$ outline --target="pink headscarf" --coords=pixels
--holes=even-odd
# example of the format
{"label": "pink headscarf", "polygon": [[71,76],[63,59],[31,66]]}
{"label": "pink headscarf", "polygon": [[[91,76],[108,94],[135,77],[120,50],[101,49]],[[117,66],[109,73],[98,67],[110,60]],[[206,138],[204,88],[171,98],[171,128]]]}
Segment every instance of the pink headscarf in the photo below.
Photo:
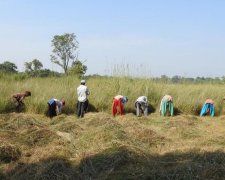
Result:
{"label": "pink headscarf", "polygon": [[214,103],[212,99],[206,99],[205,103],[211,104],[215,104]]}

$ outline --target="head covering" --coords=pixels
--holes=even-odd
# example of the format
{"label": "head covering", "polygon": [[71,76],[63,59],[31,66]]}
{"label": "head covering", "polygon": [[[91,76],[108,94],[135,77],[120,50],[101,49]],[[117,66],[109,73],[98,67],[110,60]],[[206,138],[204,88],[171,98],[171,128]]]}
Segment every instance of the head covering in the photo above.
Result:
{"label": "head covering", "polygon": [[211,99],[206,99],[205,103],[210,104],[214,104],[213,100]]}
{"label": "head covering", "polygon": [[143,97],[144,102],[147,102],[147,98],[148,97],[144,96]]}
{"label": "head covering", "polygon": [[172,96],[168,95],[165,95],[164,98],[166,101],[173,101],[173,100]]}
{"label": "head covering", "polygon": [[128,97],[127,96],[123,96],[122,101],[123,103],[127,103],[128,101]]}
{"label": "head covering", "polygon": [[85,84],[87,82],[85,80],[81,80],[81,84]]}

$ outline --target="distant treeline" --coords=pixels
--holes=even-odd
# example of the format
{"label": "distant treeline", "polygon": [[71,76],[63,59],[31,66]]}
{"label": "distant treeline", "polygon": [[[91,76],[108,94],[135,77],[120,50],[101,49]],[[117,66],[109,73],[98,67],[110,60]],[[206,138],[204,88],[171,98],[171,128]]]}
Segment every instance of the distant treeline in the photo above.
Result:
{"label": "distant treeline", "polygon": [[[64,76],[65,74],[66,73],[61,73],[47,69],[43,69],[43,65],[42,64],[39,60],[35,59],[33,61],[25,63],[25,71],[23,72],[18,72],[17,67],[15,64],[9,61],[6,61],[1,64],[0,65],[0,78],[10,75],[16,79],[23,79],[33,77],[59,77]],[[190,77],[184,77],[177,75],[175,75],[171,77],[165,76],[167,75],[163,75],[160,77],[146,77],[144,78],[150,79],[157,82],[170,83],[217,83],[221,84],[225,83],[225,76],[212,78],[213,77],[194,77],[196,78]],[[77,69],[69,71],[68,71],[67,75],[73,75],[79,77],[84,77],[84,75],[87,69],[87,66],[84,72],[81,67],[80,69],[78,65],[81,65],[83,64],[79,64],[81,62],[77,62],[79,63],[74,65]],[[109,77],[113,77],[111,76],[94,74],[92,75],[85,76],[85,78],[92,77],[102,77],[106,78]],[[126,77],[126,75],[122,75],[122,74],[118,76]],[[134,78],[136,77],[131,77]]]}
{"label": "distant treeline", "polygon": [[69,67],[68,71],[63,73],[56,72],[49,69],[43,68],[43,64],[38,59],[34,59],[30,62],[25,62],[24,65],[24,69],[26,69],[22,72],[19,72],[17,67],[16,64],[13,63],[9,61],[5,61],[2,63],[0,63],[0,78],[2,78],[6,76],[11,76],[16,78],[14,79],[23,79],[33,77],[60,77],[66,74],[68,75],[69,74],[75,75],[78,77],[80,77],[84,75],[87,69],[88,68],[84,65],[78,60],[77,60],[73,62],[71,67]]}
{"label": "distant treeline", "polygon": [[[200,84],[198,83],[220,84],[225,84],[225,76],[212,78],[213,77],[198,77],[194,78],[190,77],[184,77],[176,75],[171,77],[165,76],[167,75],[163,75],[160,77],[144,77],[146,78],[140,77],[132,77],[122,76],[120,77],[125,77],[133,79],[148,79],[152,81],[166,83],[178,84],[193,83]],[[87,78],[91,77],[95,77],[102,78],[100,77],[107,78],[112,78],[112,76],[108,76],[106,75],[104,76],[96,74],[91,75],[85,76]]]}
{"label": "distant treeline", "polygon": [[160,76],[162,77],[158,77],[152,78],[153,80],[162,82],[167,83],[217,83],[221,84],[225,83],[225,76],[212,78],[213,77],[198,77],[194,78],[190,77],[183,77],[178,75],[172,76],[174,77],[169,77],[165,75]]}

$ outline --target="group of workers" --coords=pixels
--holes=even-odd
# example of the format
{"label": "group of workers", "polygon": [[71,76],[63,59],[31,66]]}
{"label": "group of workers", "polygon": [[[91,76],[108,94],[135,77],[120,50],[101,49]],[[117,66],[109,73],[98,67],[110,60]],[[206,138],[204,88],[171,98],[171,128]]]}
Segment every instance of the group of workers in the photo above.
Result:
{"label": "group of workers", "polygon": [[[90,94],[88,89],[86,85],[86,81],[85,80],[81,80],[81,82],[77,89],[78,102],[77,103],[77,116],[81,118],[84,117],[84,113],[87,112],[88,106],[88,95]],[[51,117],[51,118],[60,114],[62,110],[63,106],[65,106],[65,100],[63,99],[60,100],[55,98],[51,98],[51,99],[47,101],[48,109],[48,116]],[[14,94],[13,96],[12,96],[14,100],[17,107],[22,107],[20,106],[24,105],[23,100],[27,97],[31,96],[31,92],[29,91],[24,91],[26,92]]]}
{"label": "group of workers", "polygon": [[[174,114],[174,108],[172,96],[168,95],[165,95],[162,99],[160,105],[160,109],[159,111],[161,115],[165,116],[168,111],[172,117]],[[112,114],[114,117],[117,113],[118,114],[122,115],[124,112],[123,113],[124,105],[128,102],[128,98],[125,96],[118,95],[113,98],[112,110]],[[146,96],[141,96],[139,97],[138,97],[134,104],[136,110],[136,114],[138,117],[142,115],[147,116],[148,114],[149,109],[148,105],[148,101]]]}
{"label": "group of workers", "polygon": [[[77,88],[77,95],[78,99],[77,104],[77,116],[81,118],[85,116],[83,115],[87,112],[89,103],[88,100],[88,96],[90,93],[87,86],[86,87],[86,82],[85,80],[81,80],[80,84]],[[112,115],[114,116],[119,115],[123,115],[124,113],[124,108],[125,104],[129,101],[127,96],[120,95],[116,95],[113,99],[112,108]],[[65,99],[59,100],[55,98],[51,98],[53,99],[48,100],[47,104],[48,106],[48,116],[52,118],[52,117],[56,116],[61,113],[63,105],[64,107],[65,105]],[[174,115],[174,107],[173,100],[172,96],[168,95],[164,95],[162,99],[160,104],[160,108],[159,111],[162,116],[164,116],[168,114],[172,116]],[[136,111],[136,115],[139,116],[143,115],[146,116],[148,115],[148,101],[146,96],[139,96],[134,104]],[[204,103],[199,116],[203,116],[208,114],[212,116],[213,117],[215,113],[215,109],[213,100],[211,99],[207,99]],[[12,96],[13,97],[16,103],[17,108],[18,107],[24,104],[23,101],[26,97],[31,96],[31,92],[30,91],[26,91],[23,93],[18,93]]]}

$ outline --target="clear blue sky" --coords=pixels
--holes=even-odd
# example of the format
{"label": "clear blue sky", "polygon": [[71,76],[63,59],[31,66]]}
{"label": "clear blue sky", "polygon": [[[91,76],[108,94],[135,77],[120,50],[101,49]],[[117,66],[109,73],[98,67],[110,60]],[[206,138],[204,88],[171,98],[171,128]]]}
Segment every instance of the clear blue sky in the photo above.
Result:
{"label": "clear blue sky", "polygon": [[205,76],[216,77],[220,77],[225,75],[225,0],[112,0],[14,0],[0,0],[0,63],[7,60],[13,62],[18,66],[19,70],[24,70],[24,62],[29,62],[36,58],[42,62],[45,68],[59,70],[58,66],[51,63],[50,56],[52,50],[51,41],[54,35],[61,35],[65,33],[75,33],[79,42],[79,56],[81,60],[86,60],[85,64],[89,67],[87,74],[111,74],[114,65],[130,64],[130,70],[140,74],[147,74],[153,76],[167,75],[168,76],[179,75],[187,77]]}

